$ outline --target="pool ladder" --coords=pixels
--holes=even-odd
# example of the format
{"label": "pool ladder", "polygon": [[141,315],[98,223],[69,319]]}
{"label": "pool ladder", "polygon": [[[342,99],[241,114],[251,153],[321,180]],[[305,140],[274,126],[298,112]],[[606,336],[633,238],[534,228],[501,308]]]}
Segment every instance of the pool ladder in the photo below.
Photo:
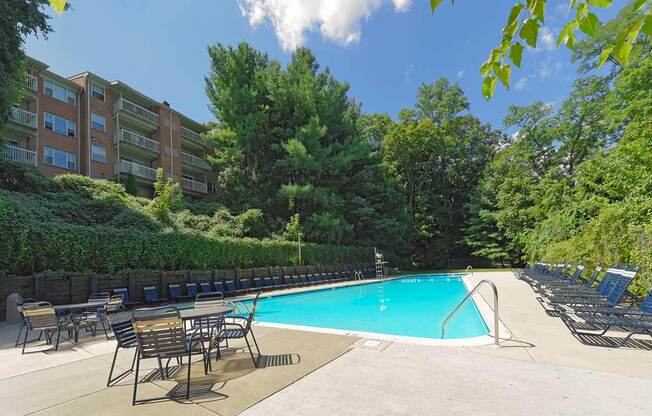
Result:
{"label": "pool ladder", "polygon": [[479,282],[469,293],[453,310],[444,320],[441,325],[441,338],[444,338],[446,326],[448,323],[457,313],[462,307],[483,284],[487,284],[491,286],[493,290],[494,308],[493,307],[494,317],[494,346],[500,346],[499,331],[498,292],[496,286],[492,281],[486,279]]}
{"label": "pool ladder", "polygon": [[355,271],[354,274],[354,280],[365,280],[364,274],[360,271]]}

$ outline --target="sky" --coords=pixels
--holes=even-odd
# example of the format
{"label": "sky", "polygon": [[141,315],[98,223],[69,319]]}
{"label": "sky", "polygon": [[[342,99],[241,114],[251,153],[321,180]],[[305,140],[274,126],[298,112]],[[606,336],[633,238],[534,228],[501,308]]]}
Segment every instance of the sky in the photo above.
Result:
{"label": "sky", "polygon": [[245,41],[285,65],[290,60],[292,50],[298,46],[307,46],[314,52],[321,67],[328,67],[338,80],[349,82],[351,96],[361,103],[365,113],[386,113],[395,118],[400,110],[414,105],[418,86],[444,77],[459,84],[471,101],[471,112],[484,121],[500,127],[509,104],[526,105],[538,100],[557,106],[563,101],[577,75],[568,50],[555,47],[555,40],[568,15],[562,0],[549,0],[545,25],[541,30],[537,48],[524,51],[522,69],[512,68],[512,88],[508,91],[498,84],[494,98],[488,102],[482,97],[479,67],[498,42],[513,0],[462,0],[454,3],[443,2],[435,14],[431,13],[428,0],[85,0],[72,0],[72,8],[61,15],[52,14],[51,24],[54,30],[47,38],[29,38],[24,48],[29,55],[50,65],[51,71],[67,76],[89,70],[109,80],[119,80],[155,99],[168,101],[175,109],[200,122],[214,120],[204,90],[204,77],[209,71],[207,47],[217,42],[230,46]]}

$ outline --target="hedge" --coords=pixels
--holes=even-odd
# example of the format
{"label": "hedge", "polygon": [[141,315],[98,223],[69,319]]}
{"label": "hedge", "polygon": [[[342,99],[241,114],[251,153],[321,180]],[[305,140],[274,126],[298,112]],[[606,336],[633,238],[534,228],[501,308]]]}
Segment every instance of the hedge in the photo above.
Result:
{"label": "hedge", "polygon": [[[45,222],[18,228],[3,227],[0,231],[0,269],[10,273],[21,274],[48,270],[87,271],[110,273],[123,269],[154,269],[169,270],[235,268],[291,265],[298,263],[298,243],[279,240],[260,240],[249,238],[212,238],[200,235],[176,233],[153,233],[125,230],[102,226],[94,227]],[[313,244],[302,244],[302,263],[307,265],[328,264],[366,264],[373,261],[373,249],[369,247],[336,246]]]}

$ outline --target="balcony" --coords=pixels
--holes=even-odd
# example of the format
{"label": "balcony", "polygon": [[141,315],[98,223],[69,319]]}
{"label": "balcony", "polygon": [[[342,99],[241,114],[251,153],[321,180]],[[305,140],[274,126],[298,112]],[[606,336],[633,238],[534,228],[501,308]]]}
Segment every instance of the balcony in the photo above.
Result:
{"label": "balcony", "polygon": [[204,139],[202,137],[200,134],[193,131],[185,127],[181,126],[181,137],[197,144],[204,147],[208,147],[210,146],[208,142]]}
{"label": "balcony", "polygon": [[38,91],[38,81],[37,77],[34,76],[26,73],[26,77],[24,85],[27,88],[34,91]]}
{"label": "balcony", "polygon": [[22,125],[36,129],[38,128],[38,118],[37,114],[16,107],[15,106],[10,114],[10,120]]}
{"label": "balcony", "polygon": [[119,160],[119,171],[122,173],[130,173],[138,177],[153,181],[156,179],[156,170],[145,166],[124,160]]}
{"label": "balcony", "polygon": [[144,136],[128,130],[124,129],[120,129],[120,132],[114,136],[114,144],[118,144],[120,142],[124,142],[132,144],[156,153],[160,153],[160,146],[159,142],[148,138]]}
{"label": "balcony", "polygon": [[206,183],[204,183],[185,178],[181,177],[182,185],[182,189],[191,191],[195,192],[204,193],[204,194],[208,192],[208,188]]}
{"label": "balcony", "polygon": [[36,152],[26,149],[11,145],[5,145],[2,154],[4,158],[10,160],[31,165],[36,166],[37,158]]}
{"label": "balcony", "polygon": [[210,166],[207,161],[202,158],[196,156],[185,152],[181,152],[182,159],[182,163],[186,164],[205,170],[209,170]]}
{"label": "balcony", "polygon": [[157,126],[159,125],[159,115],[145,108],[123,98],[120,98],[115,102],[114,107],[114,113],[118,113],[120,111],[124,111],[135,116],[140,119]]}

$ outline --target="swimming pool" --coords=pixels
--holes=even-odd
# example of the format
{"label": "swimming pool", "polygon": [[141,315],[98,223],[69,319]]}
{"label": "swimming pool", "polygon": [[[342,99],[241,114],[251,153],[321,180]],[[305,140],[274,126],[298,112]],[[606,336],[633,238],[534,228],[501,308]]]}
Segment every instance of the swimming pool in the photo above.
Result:
{"label": "swimming pool", "polygon": [[[280,295],[261,298],[256,311],[256,322],[318,328],[327,328],[358,333],[370,333],[422,338],[441,339],[441,323],[446,317],[468,293],[460,275],[420,275],[364,284],[315,290],[299,293]],[[490,332],[474,302],[468,302],[449,323],[446,330],[445,339],[455,339],[485,336]]]}

